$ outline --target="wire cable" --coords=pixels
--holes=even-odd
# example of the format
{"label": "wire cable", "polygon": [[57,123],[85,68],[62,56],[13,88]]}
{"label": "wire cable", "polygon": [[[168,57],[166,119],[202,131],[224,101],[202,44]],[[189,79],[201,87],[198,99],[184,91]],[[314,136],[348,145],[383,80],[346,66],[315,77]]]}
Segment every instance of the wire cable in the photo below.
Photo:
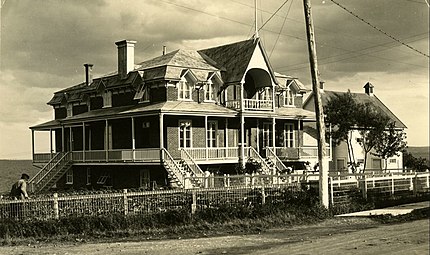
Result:
{"label": "wire cable", "polygon": [[293,0],[290,3],[290,5],[288,9],[285,17],[279,32],[273,46],[269,55],[269,59],[270,59],[275,48],[279,39],[285,24],[289,13],[293,2]]}
{"label": "wire cable", "polygon": [[266,20],[258,30],[258,31],[260,30],[273,18],[279,11],[289,0],[286,0],[268,19],[269,20]]}
{"label": "wire cable", "polygon": [[348,12],[348,13],[352,15],[361,21],[370,26],[376,30],[382,33],[395,41],[403,45],[420,54],[427,57],[428,58],[430,58],[430,56],[424,53],[405,43],[396,38],[379,28],[373,25],[367,21],[360,17],[337,2],[333,0],[329,0],[332,2],[337,5],[341,8]]}

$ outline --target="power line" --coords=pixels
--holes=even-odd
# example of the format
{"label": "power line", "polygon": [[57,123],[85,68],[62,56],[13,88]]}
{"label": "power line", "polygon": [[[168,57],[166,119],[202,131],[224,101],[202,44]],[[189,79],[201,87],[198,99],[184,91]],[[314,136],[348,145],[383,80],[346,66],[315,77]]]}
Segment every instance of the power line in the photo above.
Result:
{"label": "power line", "polygon": [[[370,54],[387,50],[391,49],[395,47],[398,47],[398,45],[389,46],[389,47],[385,45],[393,44],[395,42],[387,42],[389,43],[384,43],[364,48],[359,50],[353,51],[351,51],[344,53],[328,57],[323,58],[319,58],[319,60],[326,60],[332,58],[340,57],[343,56],[362,52],[361,54],[347,57],[339,60],[335,60],[327,63],[321,63],[324,64],[333,63],[337,61],[341,61],[358,57],[366,55],[371,57],[392,61],[397,63],[401,63],[415,66],[427,68],[427,67],[422,66],[403,62],[399,62],[398,60],[394,60],[375,56]],[[420,34],[419,34],[405,38],[405,40],[416,37],[424,35],[426,35],[425,37],[421,38],[421,37],[409,42],[414,42],[426,38],[428,34],[428,32]],[[283,69],[296,66],[304,65],[308,65],[308,61],[304,63],[288,65],[288,66],[277,67],[277,69]],[[372,49],[379,47],[386,47],[385,49],[375,50],[367,53],[363,52]],[[302,66],[301,68],[289,69],[290,70],[295,70],[303,68]]]}
{"label": "power line", "polygon": [[278,12],[289,0],[285,0],[287,1],[283,1],[285,2],[272,14],[260,28],[257,29],[260,30],[274,17]]}
{"label": "power line", "polygon": [[337,2],[333,0],[329,0],[332,2],[337,5],[341,8],[348,12],[350,14],[357,18],[361,21],[368,25],[387,36],[397,42],[405,46],[422,55],[428,57],[426,58],[430,58],[430,56],[422,52],[407,44],[392,36],[386,32],[379,28],[373,25],[357,15],[343,6]]}
{"label": "power line", "polygon": [[293,2],[293,0],[290,3],[290,5],[288,9],[285,17],[279,32],[273,46],[271,51],[269,55],[269,59],[270,58],[276,46],[281,34],[287,19],[289,13]]}

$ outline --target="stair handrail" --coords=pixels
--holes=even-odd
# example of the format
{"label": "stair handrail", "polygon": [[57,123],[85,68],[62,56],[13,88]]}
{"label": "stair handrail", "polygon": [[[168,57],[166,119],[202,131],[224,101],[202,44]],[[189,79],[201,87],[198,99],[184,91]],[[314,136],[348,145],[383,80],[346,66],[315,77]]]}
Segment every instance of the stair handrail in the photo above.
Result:
{"label": "stair handrail", "polygon": [[[58,161],[59,160],[55,161],[63,152],[59,152],[55,154],[38,172],[28,181],[31,185],[31,183],[39,182],[46,173],[44,172],[49,172],[52,167],[51,166],[51,165],[55,165]],[[42,176],[42,177],[39,176],[43,175]]]}
{"label": "stair handrail", "polygon": [[50,169],[50,170],[45,173],[41,179],[35,184],[39,184],[41,180],[44,180],[47,175],[61,163],[62,163],[62,167],[63,166],[68,162],[64,160],[64,159],[69,156],[71,152],[66,152]]}
{"label": "stair handrail", "polygon": [[275,165],[275,166],[278,171],[278,172],[282,172],[288,169],[287,168],[285,165],[279,158],[276,154],[270,147],[266,147],[266,157],[270,159]]}
{"label": "stair handrail", "polygon": [[163,155],[162,157],[164,162],[170,166],[174,165],[173,166],[173,168],[171,167],[172,172],[175,174],[181,184],[184,185],[185,175],[185,173],[181,173],[180,167],[179,166],[168,151],[164,148],[161,149]]}
{"label": "stair handrail", "polygon": [[204,175],[204,173],[198,165],[187,151],[183,148],[181,148],[181,159],[182,157],[189,168],[196,177],[203,177]]}
{"label": "stair handrail", "polygon": [[[263,166],[262,169],[265,174],[272,174],[270,172],[270,167],[267,163],[253,147],[248,147],[248,156],[257,160],[258,164],[259,163]],[[264,170],[267,169],[269,172],[270,173],[268,173]]]}

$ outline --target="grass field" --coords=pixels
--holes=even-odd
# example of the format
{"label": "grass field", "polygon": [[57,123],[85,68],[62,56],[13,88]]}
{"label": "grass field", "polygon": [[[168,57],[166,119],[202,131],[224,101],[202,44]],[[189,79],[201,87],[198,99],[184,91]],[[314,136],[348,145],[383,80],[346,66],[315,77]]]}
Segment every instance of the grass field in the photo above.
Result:
{"label": "grass field", "polygon": [[8,193],[13,183],[19,179],[22,173],[27,173],[31,177],[35,175],[39,170],[38,168],[32,166],[32,160],[0,160],[0,194]]}

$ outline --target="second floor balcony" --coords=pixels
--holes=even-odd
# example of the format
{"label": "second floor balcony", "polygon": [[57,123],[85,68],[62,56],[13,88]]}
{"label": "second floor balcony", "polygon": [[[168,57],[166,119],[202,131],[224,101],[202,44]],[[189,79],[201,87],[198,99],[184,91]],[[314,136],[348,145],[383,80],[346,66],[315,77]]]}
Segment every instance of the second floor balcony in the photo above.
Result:
{"label": "second floor balcony", "polygon": [[[273,100],[269,100],[249,99],[243,99],[243,110],[246,111],[273,111],[274,107],[273,102]],[[226,102],[226,107],[237,110],[241,110],[241,101],[239,100],[231,100]]]}

